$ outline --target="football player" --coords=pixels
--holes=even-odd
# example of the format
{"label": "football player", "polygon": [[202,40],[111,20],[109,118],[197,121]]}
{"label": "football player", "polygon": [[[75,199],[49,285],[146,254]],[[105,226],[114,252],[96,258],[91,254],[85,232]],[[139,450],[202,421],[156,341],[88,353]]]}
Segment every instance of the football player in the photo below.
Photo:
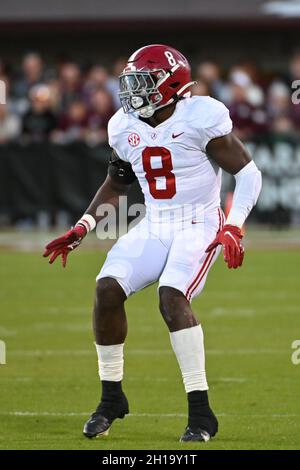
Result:
{"label": "football player", "polygon": [[[93,323],[102,389],[102,396],[99,405],[84,426],[83,432],[88,438],[107,434],[114,420],[125,416],[129,411],[128,403],[122,388],[123,370],[123,350],[127,332],[127,323],[124,305],[128,296],[157,281],[160,311],[170,333],[170,341],[181,370],[188,403],[188,423],[180,441],[207,441],[218,432],[218,421],[209,404],[205,364],[203,331],[191,308],[191,300],[201,293],[210,269],[222,249],[228,268],[237,268],[242,265],[244,253],[241,228],[258,197],[261,187],[261,174],[243,145],[232,132],[232,123],[227,108],[220,102],[208,96],[189,96],[192,83],[189,62],[179,51],[164,45],[149,45],[138,50],[131,56],[120,78],[120,98],[122,107],[111,119],[108,126],[109,143],[112,148],[107,177],[84,215],[70,231],[47,245],[44,256],[50,256],[50,263],[60,256],[65,267],[68,254],[79,245],[88,232],[94,229],[102,216],[97,215],[99,206],[109,203],[117,208],[120,195],[126,195],[130,186],[137,178],[145,197],[146,215],[142,221],[119,239],[110,251],[97,278]],[[236,183],[232,207],[226,221],[220,206],[221,169],[234,175]]]}

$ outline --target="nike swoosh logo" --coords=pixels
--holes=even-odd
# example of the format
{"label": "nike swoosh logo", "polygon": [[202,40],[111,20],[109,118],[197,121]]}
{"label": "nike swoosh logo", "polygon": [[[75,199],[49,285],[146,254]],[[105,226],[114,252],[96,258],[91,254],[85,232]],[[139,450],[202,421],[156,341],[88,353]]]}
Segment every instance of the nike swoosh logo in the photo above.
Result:
{"label": "nike swoosh logo", "polygon": [[228,231],[227,231],[223,234],[225,235],[229,235],[234,241],[237,246],[238,246],[237,242],[233,235]]}
{"label": "nike swoosh logo", "polygon": [[198,224],[202,222],[203,221],[192,220],[192,222],[190,223],[194,224]]}
{"label": "nike swoosh logo", "polygon": [[176,134],[172,133],[172,138],[174,139],[178,137],[184,133],[185,132],[180,132],[182,133]]}

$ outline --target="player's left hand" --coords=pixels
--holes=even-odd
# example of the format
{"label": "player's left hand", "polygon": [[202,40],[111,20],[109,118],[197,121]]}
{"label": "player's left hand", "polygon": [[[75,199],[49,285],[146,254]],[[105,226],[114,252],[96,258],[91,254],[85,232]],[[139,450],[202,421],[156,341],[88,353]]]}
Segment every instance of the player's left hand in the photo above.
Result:
{"label": "player's left hand", "polygon": [[82,240],[87,232],[85,228],[81,225],[77,225],[60,237],[52,241],[46,245],[45,250],[43,256],[47,257],[51,255],[49,262],[51,265],[58,256],[62,255],[62,266],[65,267],[67,262],[67,257],[69,253],[79,246]]}
{"label": "player's left hand", "polygon": [[243,261],[244,255],[244,248],[241,242],[243,236],[239,227],[231,225],[225,225],[222,230],[219,231],[214,241],[210,244],[206,250],[206,252],[210,252],[216,248],[220,243],[223,247],[224,253],[224,259],[228,266],[228,268],[233,268],[235,269],[241,266]]}

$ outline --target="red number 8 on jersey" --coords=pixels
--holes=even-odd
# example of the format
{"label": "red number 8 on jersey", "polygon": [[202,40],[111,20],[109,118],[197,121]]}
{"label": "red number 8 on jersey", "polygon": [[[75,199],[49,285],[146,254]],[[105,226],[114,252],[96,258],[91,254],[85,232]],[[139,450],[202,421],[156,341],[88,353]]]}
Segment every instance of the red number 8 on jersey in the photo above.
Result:
{"label": "red number 8 on jersey", "polygon": [[[146,180],[148,181],[150,193],[155,199],[171,199],[176,193],[176,187],[175,176],[173,172],[172,173],[173,167],[172,160],[170,151],[163,147],[146,147],[142,153],[143,168],[144,168]],[[165,177],[166,184],[164,189],[157,189],[157,182],[156,177]],[[162,166],[158,168],[152,168],[152,164],[153,160],[159,158]]]}

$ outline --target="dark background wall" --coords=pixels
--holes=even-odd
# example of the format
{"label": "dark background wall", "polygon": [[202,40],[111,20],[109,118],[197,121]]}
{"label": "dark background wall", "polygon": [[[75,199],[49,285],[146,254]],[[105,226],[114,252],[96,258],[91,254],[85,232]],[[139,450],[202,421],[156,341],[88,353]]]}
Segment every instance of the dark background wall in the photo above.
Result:
{"label": "dark background wall", "polygon": [[34,21],[47,18],[56,20],[69,19],[85,20],[88,19],[97,19],[106,20],[118,18],[123,19],[140,19],[146,16],[154,18],[194,18],[195,16],[207,19],[211,18],[223,20],[225,18],[233,19],[242,17],[247,18],[270,17],[265,13],[264,5],[270,3],[269,0],[187,0],[153,0],[149,1],[133,0],[128,1],[114,0],[51,0],[51,2],[46,2],[42,0],[1,0],[1,8],[0,19],[7,20],[17,19]]}
{"label": "dark background wall", "polygon": [[[227,67],[242,59],[256,60],[261,69],[271,72],[286,69],[288,59],[293,51],[300,48],[300,3],[298,15],[282,15],[265,13],[264,6],[272,6],[274,2],[263,0],[188,0],[183,2],[179,0],[168,1],[162,0],[123,2],[119,0],[59,0],[47,2],[47,9],[44,1],[34,0],[0,0],[0,56],[4,59],[18,61],[26,49],[38,49],[51,60],[55,60],[58,54],[66,53],[83,61],[100,59],[102,63],[111,64],[116,57],[124,55],[147,43],[163,43],[174,45],[195,61],[207,58],[217,58],[218,62]],[[286,0],[275,4],[290,3]]]}
{"label": "dark background wall", "polygon": [[208,58],[214,58],[224,66],[229,67],[242,59],[256,60],[261,69],[269,72],[280,71],[287,68],[288,59],[295,50],[300,49],[300,39],[298,30],[271,30],[244,28],[238,31],[238,39],[243,45],[242,51],[237,42],[237,31],[227,27],[211,28],[193,24],[191,27],[183,26],[179,29],[175,26],[167,28],[151,28],[151,24],[142,34],[139,30],[133,31],[125,31],[126,42],[124,39],[124,29],[112,29],[103,31],[100,26],[90,26],[89,32],[59,27],[54,29],[49,25],[42,31],[22,31],[15,29],[8,31],[0,30],[0,55],[3,59],[19,62],[25,50],[38,50],[50,60],[54,60],[61,54],[67,54],[81,61],[97,60],[104,64],[110,64],[121,55],[128,56],[129,53],[146,44],[153,43],[163,43],[173,45],[182,51],[195,62]]}

